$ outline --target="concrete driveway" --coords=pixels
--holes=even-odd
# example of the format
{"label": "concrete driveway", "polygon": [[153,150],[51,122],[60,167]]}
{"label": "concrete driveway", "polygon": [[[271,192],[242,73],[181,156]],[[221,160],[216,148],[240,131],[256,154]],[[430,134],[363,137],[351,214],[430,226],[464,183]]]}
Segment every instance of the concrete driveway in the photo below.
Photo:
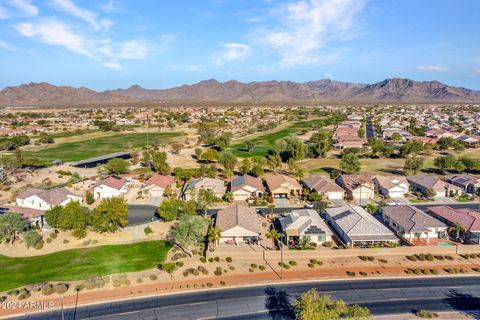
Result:
{"label": "concrete driveway", "polygon": [[129,223],[129,226],[142,224],[147,223],[152,221],[152,217],[155,220],[159,220],[157,216],[155,216],[157,206],[150,205],[144,204],[132,204],[128,206],[128,210],[127,219]]}

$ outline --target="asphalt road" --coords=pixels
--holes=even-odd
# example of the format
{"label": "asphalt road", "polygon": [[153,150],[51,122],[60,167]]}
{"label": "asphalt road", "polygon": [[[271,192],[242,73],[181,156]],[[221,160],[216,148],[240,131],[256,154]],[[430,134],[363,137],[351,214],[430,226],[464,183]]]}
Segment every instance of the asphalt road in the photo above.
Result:
{"label": "asphalt road", "polygon": [[[358,304],[368,307],[374,315],[388,315],[413,312],[422,309],[439,312],[453,310],[475,312],[480,311],[480,277],[433,277],[426,278],[384,279],[371,279],[283,284],[272,286],[261,286],[202,291],[135,299],[68,309],[64,312],[65,319],[115,319],[126,320],[149,319],[272,319],[292,319],[291,302],[300,293],[314,287],[321,292],[343,300],[350,304]],[[61,319],[61,312],[56,310],[43,313],[18,317],[15,319]]]}
{"label": "asphalt road", "polygon": [[367,123],[366,126],[366,137],[367,139],[374,138],[375,136],[375,131],[374,127],[372,123]]}

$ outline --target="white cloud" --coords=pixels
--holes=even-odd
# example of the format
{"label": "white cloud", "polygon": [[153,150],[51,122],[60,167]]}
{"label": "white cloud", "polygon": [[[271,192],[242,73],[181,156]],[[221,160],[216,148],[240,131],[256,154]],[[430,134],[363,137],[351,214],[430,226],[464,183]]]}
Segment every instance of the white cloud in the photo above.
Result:
{"label": "white cloud", "polygon": [[448,67],[439,65],[421,65],[417,67],[417,68],[422,71],[433,72],[447,72],[449,71]]}
{"label": "white cloud", "polygon": [[52,0],[53,5],[59,10],[64,11],[90,24],[96,29],[101,29],[108,30],[113,24],[112,20],[104,19],[99,19],[98,14],[92,11],[82,8],[78,7],[75,3],[70,0]]}
{"label": "white cloud", "polygon": [[38,8],[36,6],[32,5],[30,0],[9,0],[9,3],[13,6],[20,10],[23,14],[30,16],[37,16],[39,12]]}
{"label": "white cloud", "polygon": [[15,29],[23,36],[37,39],[44,43],[61,46],[69,50],[86,56],[93,57],[93,55],[89,49],[88,43],[86,39],[80,35],[73,32],[67,25],[55,20],[44,20],[38,23],[22,23],[15,25]]}
{"label": "white cloud", "polygon": [[147,55],[147,47],[145,41],[139,40],[131,40],[133,41],[128,41],[121,44],[118,53],[118,58],[125,59],[144,59]]}
{"label": "white cloud", "polygon": [[8,19],[10,17],[8,12],[5,8],[1,7],[0,8],[0,20]]}
{"label": "white cloud", "polygon": [[13,50],[13,47],[11,45],[4,41],[0,39],[0,49]]}
{"label": "white cloud", "polygon": [[244,59],[251,54],[251,48],[249,45],[237,43],[228,43],[222,45],[223,50],[215,55],[213,59],[213,63],[219,65],[223,64],[225,62],[231,62]]}
{"label": "white cloud", "polygon": [[117,62],[112,61],[110,62],[105,62],[100,64],[100,65],[113,70],[123,70],[123,67]]}
{"label": "white cloud", "polygon": [[280,21],[280,26],[273,30],[261,31],[261,41],[279,51],[282,58],[281,65],[286,66],[305,65],[317,63],[329,63],[336,59],[337,54],[325,53],[325,46],[330,43],[347,40],[357,36],[361,26],[361,15],[367,0],[298,0],[278,8],[276,14]]}

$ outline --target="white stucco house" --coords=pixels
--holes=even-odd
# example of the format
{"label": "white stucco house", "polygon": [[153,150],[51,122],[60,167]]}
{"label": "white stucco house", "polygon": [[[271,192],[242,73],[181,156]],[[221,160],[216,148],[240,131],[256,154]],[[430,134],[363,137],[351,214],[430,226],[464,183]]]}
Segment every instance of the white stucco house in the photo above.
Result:
{"label": "white stucco house", "polygon": [[94,199],[102,199],[114,197],[118,197],[122,196],[128,192],[131,181],[127,179],[114,175],[112,175],[107,178],[98,182],[93,188]]}
{"label": "white stucco house", "polygon": [[68,190],[64,188],[57,188],[46,190],[35,188],[30,188],[17,196],[16,201],[16,206],[20,207],[46,211],[54,206],[59,205],[63,206],[72,201],[82,201],[82,197],[75,195]]}
{"label": "white stucco house", "polygon": [[406,178],[401,176],[376,176],[372,179],[375,185],[376,190],[379,194],[393,198],[401,198],[405,197],[409,190],[409,184]]}

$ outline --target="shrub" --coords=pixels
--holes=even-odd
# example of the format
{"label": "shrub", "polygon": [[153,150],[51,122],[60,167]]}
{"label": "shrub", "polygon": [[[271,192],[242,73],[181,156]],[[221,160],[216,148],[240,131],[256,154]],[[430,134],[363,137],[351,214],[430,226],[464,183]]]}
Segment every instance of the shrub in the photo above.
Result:
{"label": "shrub", "polygon": [[186,256],[188,255],[182,252],[177,252],[179,253],[175,253],[172,257],[171,260],[174,261],[176,261],[182,258],[188,257]]}
{"label": "shrub", "polygon": [[347,274],[348,275],[352,277],[353,277],[357,274],[356,273],[352,271],[348,271],[346,272]]}
{"label": "shrub", "polygon": [[363,276],[367,276],[368,274],[367,273],[362,271],[363,272],[359,272],[359,274]]}
{"label": "shrub", "polygon": [[476,267],[472,268],[472,270],[476,272],[480,272],[480,267]]}
{"label": "shrub", "polygon": [[54,232],[52,233],[48,236],[52,239],[58,238],[57,237],[57,233]]}
{"label": "shrub", "polygon": [[439,274],[439,270],[437,269],[433,269],[431,270],[432,274],[436,274],[435,275]]}
{"label": "shrub", "polygon": [[231,266],[228,268],[232,271],[234,271],[236,269],[235,266]]}
{"label": "shrub", "polygon": [[47,242],[48,244],[52,242],[52,239],[51,238],[47,238],[46,240],[46,244]]}
{"label": "shrub", "polygon": [[357,257],[363,261],[367,261],[367,256],[359,256]]}
{"label": "shrub", "polygon": [[434,258],[441,261],[445,260],[444,256],[440,255],[435,255]]}
{"label": "shrub", "polygon": [[52,284],[47,284],[43,286],[41,291],[43,295],[49,296],[50,295],[54,293],[55,292],[54,288]]}
{"label": "shrub", "polygon": [[385,259],[378,259],[378,261],[382,263],[386,264],[389,262]]}
{"label": "shrub", "polygon": [[310,259],[310,263],[312,264],[316,264],[317,262],[317,260],[315,259]]}
{"label": "shrub", "polygon": [[323,242],[322,245],[323,246],[329,248],[333,246],[333,243],[330,241],[325,241],[327,242]]}
{"label": "shrub", "polygon": [[7,297],[5,296],[0,296],[0,303],[6,301]]}
{"label": "shrub", "polygon": [[450,260],[451,261],[455,259],[453,257],[449,255],[445,255],[445,257],[444,255],[445,259]]}
{"label": "shrub", "polygon": [[414,271],[413,269],[414,274],[418,275],[422,273],[422,269],[415,268]]}
{"label": "shrub", "polygon": [[297,262],[295,260],[291,260],[287,263],[289,263],[289,265],[293,267],[293,266],[297,266]]}
{"label": "shrub", "polygon": [[225,281],[220,281],[220,285],[224,286],[226,283]]}
{"label": "shrub", "polygon": [[185,262],[179,261],[177,261],[176,264],[177,267],[183,267],[184,263]]}
{"label": "shrub", "polygon": [[207,285],[207,287],[211,287],[214,285],[210,282],[208,282]]}
{"label": "shrub", "polygon": [[192,269],[191,273],[195,276],[197,276],[201,273],[196,269]]}
{"label": "shrub", "polygon": [[29,298],[31,295],[29,291],[27,290],[26,290],[22,292],[18,295],[18,299],[20,300],[23,300]]}
{"label": "shrub", "polygon": [[259,266],[257,264],[253,263],[249,266],[253,269],[255,269]]}
{"label": "shrub", "polygon": [[225,261],[226,259],[226,262],[231,263],[233,261],[232,257],[226,257]]}
{"label": "shrub", "polygon": [[267,269],[266,268],[264,265],[260,265],[259,268],[259,270],[263,271]]}
{"label": "shrub", "polygon": [[426,259],[425,255],[424,254],[420,254],[417,256],[418,260],[423,261],[427,260]]}
{"label": "shrub", "polygon": [[422,272],[423,270],[423,274],[428,275],[432,274],[431,273],[430,269],[423,269]]}
{"label": "shrub", "polygon": [[136,281],[136,283],[143,283],[143,279],[139,278],[137,278]]}
{"label": "shrub", "polygon": [[37,231],[32,229],[28,231],[23,234],[23,238],[27,247],[27,248],[34,247],[36,248],[37,244],[41,242],[39,241],[42,241],[42,248],[43,246],[43,242],[42,237]]}
{"label": "shrub", "polygon": [[153,233],[153,231],[151,227],[150,226],[146,226],[144,229],[145,236],[146,235],[148,235]]}
{"label": "shrub", "polygon": [[213,257],[209,257],[211,258],[208,258],[208,261],[211,263],[215,262],[214,261]]}
{"label": "shrub", "polygon": [[429,261],[434,261],[434,257],[433,255],[429,253],[430,254],[425,255],[426,260]]}
{"label": "shrub", "polygon": [[215,262],[219,262],[220,261],[220,257],[216,256],[214,259]]}
{"label": "shrub", "polygon": [[222,269],[221,267],[217,267],[215,271],[214,272],[215,275],[217,276],[221,276],[222,274]]}
{"label": "shrub", "polygon": [[290,265],[286,264],[284,264],[284,269],[288,269],[286,270],[290,269]]}
{"label": "shrub", "polygon": [[203,263],[206,263],[207,259],[204,257],[200,257],[200,261]]}
{"label": "shrub", "polygon": [[307,264],[309,268],[314,268],[315,266],[315,264],[311,263],[309,263]]}
{"label": "shrub", "polygon": [[254,272],[254,269],[250,268],[249,267],[249,271],[250,273]]}
{"label": "shrub", "polygon": [[65,283],[61,283],[56,285],[55,285],[54,289],[57,294],[62,294],[68,291],[69,287],[69,285]]}
{"label": "shrub", "polygon": [[149,279],[153,281],[157,280],[157,276],[153,274],[152,273],[149,277]]}
{"label": "shrub", "polygon": [[19,294],[19,290],[15,289],[9,291],[8,290],[7,295],[13,296],[17,296]]}
{"label": "shrub", "polygon": [[433,318],[438,317],[438,314],[425,310],[420,310],[415,313],[416,316],[422,318]]}
{"label": "shrub", "polygon": [[375,260],[376,259],[372,256],[368,256],[370,257],[367,257],[368,261],[370,261],[371,262]]}
{"label": "shrub", "polygon": [[413,255],[411,256],[406,256],[407,259],[411,261],[417,261],[417,257]]}
{"label": "shrub", "polygon": [[69,242],[69,240],[68,239],[64,239],[63,242],[63,244],[68,244]]}

